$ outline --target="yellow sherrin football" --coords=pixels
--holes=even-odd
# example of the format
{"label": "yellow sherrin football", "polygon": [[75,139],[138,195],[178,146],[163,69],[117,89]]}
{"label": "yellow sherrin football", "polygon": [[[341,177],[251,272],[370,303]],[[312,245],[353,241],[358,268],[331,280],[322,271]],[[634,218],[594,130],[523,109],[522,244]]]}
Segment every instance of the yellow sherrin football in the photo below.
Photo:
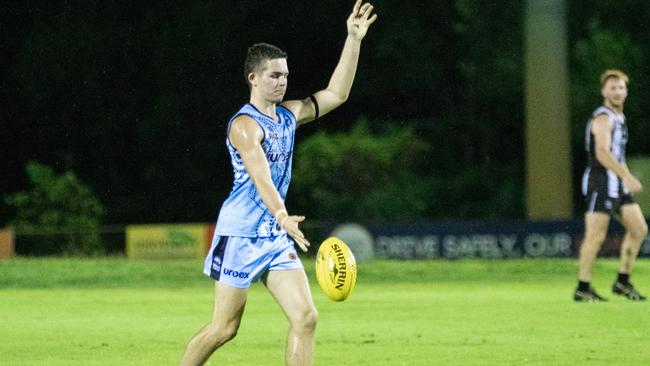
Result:
{"label": "yellow sherrin football", "polygon": [[317,254],[315,269],[318,283],[325,294],[331,299],[335,301],[343,301],[350,295],[356,283],[357,271],[356,262],[354,256],[347,245],[341,240],[335,237],[329,237],[321,245]]}

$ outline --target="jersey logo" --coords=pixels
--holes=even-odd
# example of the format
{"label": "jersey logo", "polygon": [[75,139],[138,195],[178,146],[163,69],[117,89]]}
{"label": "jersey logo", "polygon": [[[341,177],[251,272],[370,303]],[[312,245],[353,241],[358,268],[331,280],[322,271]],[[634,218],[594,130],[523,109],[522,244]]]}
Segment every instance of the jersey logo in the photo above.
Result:
{"label": "jersey logo", "polygon": [[287,161],[291,158],[292,152],[291,150],[285,153],[283,152],[278,153],[278,152],[273,153],[271,152],[267,154],[267,158],[270,162],[275,163],[283,163]]}
{"label": "jersey logo", "polygon": [[236,271],[231,269],[225,268],[224,269],[223,274],[225,274],[225,275],[237,278],[247,278],[249,277],[249,273]]}
{"label": "jersey logo", "polygon": [[220,257],[216,256],[213,259],[212,270],[219,272],[221,268],[222,261]]}

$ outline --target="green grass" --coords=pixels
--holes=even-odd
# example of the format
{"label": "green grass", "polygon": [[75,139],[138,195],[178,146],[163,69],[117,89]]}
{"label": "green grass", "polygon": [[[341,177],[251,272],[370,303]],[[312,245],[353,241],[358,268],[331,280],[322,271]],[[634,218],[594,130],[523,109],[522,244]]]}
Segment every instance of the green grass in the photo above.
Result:
{"label": "green grass", "polygon": [[[650,303],[635,303],[611,297],[608,303],[578,304],[571,302],[577,268],[576,260],[515,260],[493,261],[469,260],[465,261],[378,261],[360,264],[359,280],[351,298],[342,303],[328,301],[316,286],[312,287],[320,314],[315,361],[315,365],[628,365],[650,364],[650,350],[647,346],[647,334],[650,327]],[[175,365],[190,337],[210,318],[212,302],[212,281],[200,275],[201,263],[197,261],[129,261],[118,258],[103,259],[18,259],[0,262],[0,365]],[[209,365],[281,365],[287,325],[281,311],[260,284],[252,287],[239,335],[215,354]],[[600,259],[595,269],[594,284],[606,295],[616,270],[616,261]],[[642,291],[650,292],[650,261],[639,260],[632,279]],[[310,260],[306,263],[311,282],[315,285]]]}

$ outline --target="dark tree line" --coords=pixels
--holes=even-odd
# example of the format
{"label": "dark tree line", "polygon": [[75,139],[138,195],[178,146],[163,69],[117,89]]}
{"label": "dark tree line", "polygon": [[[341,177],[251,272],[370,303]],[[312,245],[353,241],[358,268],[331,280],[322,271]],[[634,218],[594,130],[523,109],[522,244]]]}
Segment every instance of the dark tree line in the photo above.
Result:
{"label": "dark tree line", "polygon": [[[3,4],[0,85],[4,107],[1,120],[0,192],[5,195],[25,188],[25,164],[32,159],[55,167],[55,171],[74,170],[81,180],[89,184],[106,208],[104,222],[211,221],[230,187],[232,175],[224,142],[226,120],[249,96],[241,71],[246,47],[259,40],[275,44],[288,51],[291,75],[287,98],[301,98],[326,85],[345,38],[345,20],[352,2],[242,1],[182,1],[137,2],[88,0],[83,2],[61,1],[12,2]],[[321,129],[332,132],[346,131],[358,117],[366,117],[370,129],[376,132],[391,126],[412,126],[419,139],[430,144],[419,173],[432,179],[435,200],[421,214],[428,217],[520,217],[524,215],[522,47],[523,3],[515,0],[398,1],[375,1],[379,19],[363,43],[360,65],[351,97],[343,107],[299,132],[299,143]],[[633,79],[628,113],[631,121],[642,121],[648,110],[645,94],[650,35],[643,31],[650,18],[649,6],[640,0],[595,5],[586,0],[569,2],[573,116],[576,166],[581,165],[580,137],[584,120],[598,101],[597,73],[604,67],[617,66],[627,69]],[[632,122],[631,152],[649,153],[650,125]],[[6,205],[0,205],[0,223],[7,222],[12,213]],[[308,215],[319,217],[316,208]]]}

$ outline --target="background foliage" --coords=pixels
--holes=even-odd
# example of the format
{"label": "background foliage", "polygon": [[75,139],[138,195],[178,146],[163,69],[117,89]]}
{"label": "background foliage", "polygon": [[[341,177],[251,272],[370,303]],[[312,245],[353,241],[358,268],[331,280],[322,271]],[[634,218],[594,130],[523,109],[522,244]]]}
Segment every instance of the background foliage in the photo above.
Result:
{"label": "background foliage", "polygon": [[426,164],[425,155],[430,147],[414,134],[412,130],[407,128],[395,128],[379,135],[371,134],[366,121],[356,122],[351,131],[329,135],[321,131],[308,138],[298,148],[294,173],[295,177],[294,195],[300,211],[310,211],[323,219],[335,221],[342,217],[357,221],[397,218],[401,219],[418,217],[424,214],[434,198],[433,193],[432,180],[422,168]]}
{"label": "background foliage", "polygon": [[97,254],[102,251],[99,232],[100,228],[100,220],[103,210],[102,205],[89,188],[79,181],[73,172],[66,172],[58,176],[54,174],[50,167],[31,161],[27,166],[26,171],[30,184],[29,189],[6,196],[6,202],[15,210],[15,217],[10,223],[18,234],[24,235],[30,243],[24,246],[30,247],[31,254],[48,254],[55,253],[78,254]]}
{"label": "background foliage", "polygon": [[[241,72],[245,48],[258,40],[276,44],[288,51],[291,77],[287,98],[302,98],[325,85],[337,61],[345,36],[345,20],[352,2],[198,1],[127,2],[90,0],[79,3],[66,1],[5,2],[0,13],[0,91],[5,105],[1,118],[0,193],[23,191],[28,183],[23,167],[32,159],[54,166],[56,172],[73,171],[91,187],[105,207],[105,223],[211,221],[229,191],[232,177],[224,142],[226,120],[249,96]],[[383,132],[408,126],[403,132],[423,143],[412,172],[396,174],[394,181],[378,177],[387,193],[390,185],[409,191],[402,202],[382,202],[390,207],[384,211],[369,207],[347,207],[345,215],[360,215],[362,210],[370,217],[523,217],[524,164],[523,127],[523,1],[508,0],[449,0],[444,2],[379,0],[374,2],[380,17],[364,42],[358,73],[350,99],[343,107],[300,131],[297,146],[313,144],[307,140],[350,131],[353,120],[365,117],[370,132],[381,140]],[[650,36],[645,30],[650,22],[650,5],[642,1],[598,2],[568,1],[571,60],[575,176],[583,170],[582,131],[586,117],[599,103],[597,76],[604,67],[622,67],[631,75],[630,96],[626,111],[630,122],[632,154],[649,153],[650,125],[645,123],[650,98],[646,98]],[[294,196],[290,203],[313,218],[330,214],[305,200],[319,194],[298,189],[306,199]],[[0,205],[0,224],[7,223],[12,214],[8,205]],[[301,173],[295,173],[294,185],[306,187]],[[418,196],[425,204],[411,205]]]}

